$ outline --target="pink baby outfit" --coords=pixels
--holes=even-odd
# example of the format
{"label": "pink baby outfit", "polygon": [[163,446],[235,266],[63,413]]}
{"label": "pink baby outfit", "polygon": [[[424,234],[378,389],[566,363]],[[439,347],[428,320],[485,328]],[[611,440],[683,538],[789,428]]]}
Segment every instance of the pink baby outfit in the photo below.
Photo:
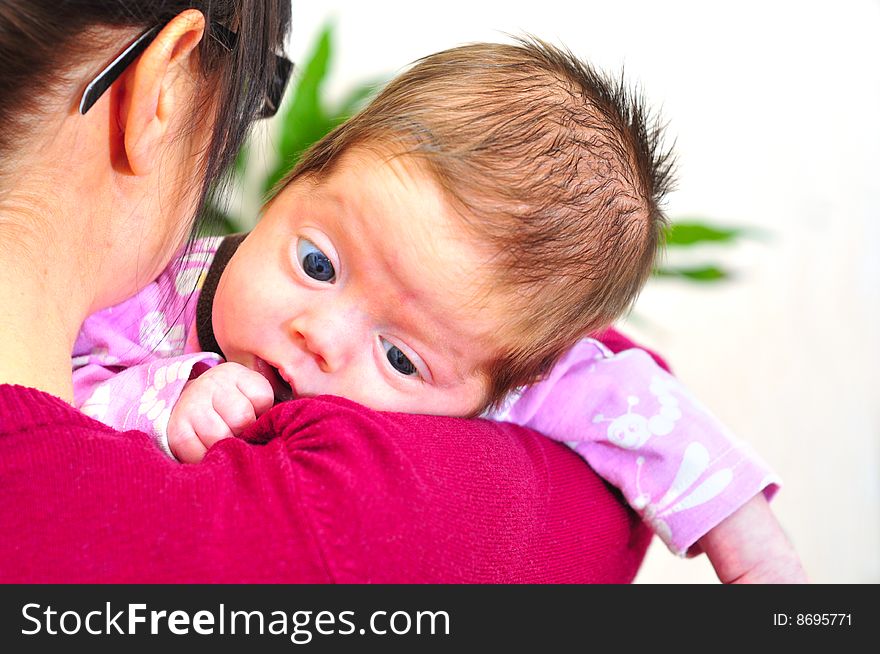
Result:
{"label": "pink baby outfit", "polygon": [[198,291],[193,296],[193,289],[201,288],[221,238],[207,238],[196,241],[189,251],[179,254],[157,279],[135,295],[119,304],[91,315],[83,324],[74,346],[72,361],[75,405],[86,415],[121,430],[139,430],[154,435],[160,447],[170,455],[166,431],[171,411],[190,377],[223,361],[219,355],[211,352],[186,352],[187,335],[195,320]]}
{"label": "pink baby outfit", "polygon": [[[682,556],[702,536],[762,490],[769,500],[780,481],[748,445],[737,439],[643,350],[631,349],[615,354],[589,337],[578,342],[551,371],[545,380],[512,393],[498,410],[483,417],[524,425],[568,445],[583,457],[597,473],[621,490],[628,503],[636,510],[673,552]],[[75,403],[85,414],[119,429],[138,429],[155,435],[159,445],[168,453],[166,430],[170,413],[188,379],[223,361],[218,353],[186,351],[187,336],[194,328],[198,298],[221,239],[200,239],[189,251],[179,255],[153,283],[126,301],[88,317],[79,335],[73,355]],[[223,267],[215,267],[210,274],[217,278]]]}

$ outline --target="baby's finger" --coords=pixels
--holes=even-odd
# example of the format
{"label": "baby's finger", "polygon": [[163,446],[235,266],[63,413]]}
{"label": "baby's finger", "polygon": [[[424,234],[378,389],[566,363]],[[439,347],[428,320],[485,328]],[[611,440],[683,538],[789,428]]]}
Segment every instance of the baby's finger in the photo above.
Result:
{"label": "baby's finger", "polygon": [[[213,408],[207,407],[202,410],[191,413],[191,423],[194,431],[205,448],[209,448],[217,442],[224,439],[232,437],[234,435],[232,430],[221,415]],[[229,395],[236,395],[234,392]]]}
{"label": "baby's finger", "polygon": [[231,436],[238,436],[251,424],[256,420],[255,410],[249,398],[243,394],[235,387],[222,394],[213,394],[212,405],[215,413],[221,420]]}
{"label": "baby's finger", "polygon": [[168,443],[170,449],[179,462],[186,463],[197,463],[202,460],[207,450],[204,444],[202,443],[189,423],[184,421],[178,421],[177,424],[169,423],[168,430]]}
{"label": "baby's finger", "polygon": [[249,399],[256,417],[260,416],[271,408],[274,403],[274,391],[270,382],[263,376],[255,372],[252,374],[240,376],[236,381],[236,385],[243,395]]}

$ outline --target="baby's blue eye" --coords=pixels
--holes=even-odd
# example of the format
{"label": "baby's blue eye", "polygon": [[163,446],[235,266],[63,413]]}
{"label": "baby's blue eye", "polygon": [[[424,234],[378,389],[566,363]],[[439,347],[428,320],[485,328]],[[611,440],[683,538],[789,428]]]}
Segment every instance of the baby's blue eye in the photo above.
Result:
{"label": "baby's blue eye", "polygon": [[382,339],[382,344],[386,351],[386,357],[393,368],[402,374],[408,376],[417,375],[418,372],[415,366],[405,354],[401,350],[384,339]]}
{"label": "baby's blue eye", "polygon": [[416,368],[403,352],[395,346],[391,346],[386,355],[392,366],[400,373],[408,376],[416,374]]}
{"label": "baby's blue eye", "polygon": [[329,258],[309,240],[301,238],[297,244],[297,257],[304,272],[310,277],[318,281],[331,283],[335,281],[336,274],[332,264]]}

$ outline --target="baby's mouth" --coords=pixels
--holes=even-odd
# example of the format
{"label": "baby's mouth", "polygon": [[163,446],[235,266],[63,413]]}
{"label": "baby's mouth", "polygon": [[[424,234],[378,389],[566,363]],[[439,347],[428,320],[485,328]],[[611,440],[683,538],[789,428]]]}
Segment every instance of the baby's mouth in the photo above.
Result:
{"label": "baby's mouth", "polygon": [[284,380],[279,370],[262,359],[255,357],[254,364],[255,370],[266,378],[272,386],[276,404],[282,402],[290,400],[295,397],[295,393],[291,385]]}

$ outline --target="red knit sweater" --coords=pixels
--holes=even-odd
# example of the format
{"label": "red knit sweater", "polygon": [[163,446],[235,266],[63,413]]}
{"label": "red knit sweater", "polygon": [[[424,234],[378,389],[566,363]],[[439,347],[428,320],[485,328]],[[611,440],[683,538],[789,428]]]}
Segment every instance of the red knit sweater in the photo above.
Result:
{"label": "red knit sweater", "polygon": [[631,582],[651,535],[583,461],[562,446],[523,428],[484,421],[373,412],[346,400],[327,396],[290,402],[275,407],[246,432],[243,440],[229,439],[213,447],[200,465],[181,465],[168,459],[141,432],[118,432],[87,417],[56,398],[33,389],[0,384],[0,582]]}

